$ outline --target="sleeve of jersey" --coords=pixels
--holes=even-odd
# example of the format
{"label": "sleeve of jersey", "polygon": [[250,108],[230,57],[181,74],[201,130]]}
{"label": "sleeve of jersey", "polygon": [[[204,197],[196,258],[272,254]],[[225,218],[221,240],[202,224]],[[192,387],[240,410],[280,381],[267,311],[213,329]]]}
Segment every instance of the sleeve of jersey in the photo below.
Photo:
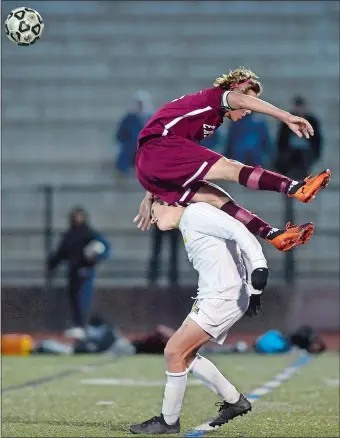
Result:
{"label": "sleeve of jersey", "polygon": [[267,267],[267,262],[262,250],[262,247],[255,237],[247,229],[243,224],[220,210],[207,204],[195,204],[201,207],[191,211],[195,217],[191,219],[195,221],[195,229],[201,233],[228,240],[232,240],[236,242],[250,263],[251,271],[261,267]]}
{"label": "sleeve of jersey", "polygon": [[207,103],[208,105],[219,110],[232,110],[228,102],[228,97],[229,91],[225,91],[220,88],[211,88],[213,89],[209,89],[205,90]]}
{"label": "sleeve of jersey", "polygon": [[227,111],[232,110],[232,109],[229,104],[228,100],[228,96],[230,92],[231,91],[225,91],[221,96],[221,105],[222,109],[223,109]]}

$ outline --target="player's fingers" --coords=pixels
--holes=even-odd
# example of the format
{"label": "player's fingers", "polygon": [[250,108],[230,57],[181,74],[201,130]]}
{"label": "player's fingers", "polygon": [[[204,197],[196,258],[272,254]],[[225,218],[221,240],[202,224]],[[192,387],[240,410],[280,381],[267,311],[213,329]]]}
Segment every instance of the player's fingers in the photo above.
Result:
{"label": "player's fingers", "polygon": [[306,128],[309,134],[312,136],[314,135],[314,130],[313,128],[309,122],[307,122],[307,124]]}
{"label": "player's fingers", "polygon": [[150,230],[152,224],[151,220],[148,224],[147,229],[148,230]]}
{"label": "player's fingers", "polygon": [[139,220],[140,216],[138,213],[137,216],[135,216],[134,220],[133,218],[133,223],[135,223]]}
{"label": "player's fingers", "polygon": [[143,225],[142,231],[147,231],[148,230],[149,222],[150,221],[145,221]]}
{"label": "player's fingers", "polygon": [[299,131],[299,127],[295,126],[294,125],[293,129],[292,129],[295,134],[300,138],[302,138],[302,134],[300,130]]}
{"label": "player's fingers", "polygon": [[141,229],[143,225],[144,220],[145,219],[141,218],[137,226],[137,228]]}

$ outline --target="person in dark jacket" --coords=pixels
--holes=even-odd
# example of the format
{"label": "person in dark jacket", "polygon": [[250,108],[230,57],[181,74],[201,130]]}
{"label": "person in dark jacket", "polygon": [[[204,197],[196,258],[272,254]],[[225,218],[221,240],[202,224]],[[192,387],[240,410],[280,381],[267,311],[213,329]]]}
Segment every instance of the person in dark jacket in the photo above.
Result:
{"label": "person in dark jacket", "polygon": [[58,248],[49,258],[47,266],[50,275],[58,265],[63,262],[67,263],[68,281],[68,292],[70,300],[73,327],[64,333],[68,336],[78,338],[85,338],[85,327],[91,306],[93,295],[95,272],[95,268],[100,261],[104,260],[109,256],[110,246],[107,240],[99,233],[89,226],[87,214],[83,208],[77,207],[72,209],[69,215],[69,227],[61,238]]}
{"label": "person in dark jacket", "polygon": [[137,139],[139,134],[146,122],[151,116],[153,111],[150,94],[144,90],[138,90],[133,97],[133,104],[129,111],[122,116],[118,123],[117,128],[114,134],[114,138],[118,143],[118,152],[115,165],[116,169],[119,173],[120,177],[126,176],[134,166],[134,162],[136,151]]}
{"label": "person in dark jacket", "polygon": [[300,138],[291,134],[290,130],[284,123],[280,124],[277,143],[277,158],[275,164],[276,169],[280,172],[285,174],[295,179],[304,179],[306,175],[311,174],[311,167],[321,157],[322,139],[319,121],[315,115],[311,114],[308,110],[306,102],[304,98],[300,96],[296,96],[293,100],[293,106],[292,113],[304,118],[308,120],[314,129],[314,135],[307,139],[304,137]]}

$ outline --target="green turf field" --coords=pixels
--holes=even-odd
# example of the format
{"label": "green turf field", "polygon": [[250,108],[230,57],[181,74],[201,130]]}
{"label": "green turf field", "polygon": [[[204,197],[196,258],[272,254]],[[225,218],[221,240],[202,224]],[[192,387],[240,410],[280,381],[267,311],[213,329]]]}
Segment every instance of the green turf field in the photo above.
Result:
{"label": "green turf field", "polygon": [[[144,356],[127,357],[109,360],[105,357],[92,356],[72,357],[40,357],[23,358],[2,358],[2,436],[13,437],[96,437],[129,436],[128,428],[130,423],[142,421],[160,412],[164,378],[164,362],[162,357]],[[329,353],[314,359],[302,368],[280,387],[258,400],[250,414],[236,419],[218,430],[205,436],[253,437],[339,437],[339,355]],[[294,361],[296,356],[267,357],[248,355],[229,355],[210,357],[220,369],[244,394],[259,387]],[[216,413],[216,396],[203,386],[191,384],[187,390],[181,421],[182,435]],[[57,378],[38,385],[6,390],[17,385],[57,374]],[[93,384],[93,379],[104,379],[105,385]],[[111,404],[97,404],[104,401]]]}

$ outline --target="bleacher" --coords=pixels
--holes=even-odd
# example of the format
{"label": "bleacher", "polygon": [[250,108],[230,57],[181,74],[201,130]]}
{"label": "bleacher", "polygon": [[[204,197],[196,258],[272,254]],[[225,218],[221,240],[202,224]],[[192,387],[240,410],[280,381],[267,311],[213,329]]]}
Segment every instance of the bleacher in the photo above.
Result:
{"label": "bleacher", "polygon": [[[317,168],[330,167],[333,171],[332,183],[339,184],[339,51],[338,3],[329,1],[315,2],[307,10],[303,2],[288,1],[272,3],[258,1],[240,2],[192,1],[170,2],[145,1],[113,2],[93,1],[81,2],[43,2],[31,1],[30,6],[40,11],[45,21],[45,32],[40,43],[28,48],[22,48],[3,40],[2,50],[2,174],[3,194],[2,227],[14,231],[3,236],[3,269],[26,270],[32,263],[42,276],[44,249],[42,237],[28,238],[13,237],[15,231],[21,229],[36,230],[43,227],[44,209],[42,194],[30,191],[30,187],[38,185],[107,185],[109,189],[100,194],[90,191],[63,191],[56,193],[54,224],[60,230],[65,224],[65,215],[70,206],[83,203],[90,212],[96,227],[112,231],[115,261],[102,268],[111,271],[113,278],[132,278],[128,266],[134,267],[134,281],[139,282],[144,277],[150,240],[147,234],[136,232],[132,220],[142,195],[142,189],[134,179],[130,182],[126,193],[120,192],[113,176],[114,147],[112,137],[117,120],[128,107],[133,93],[140,88],[150,90],[156,107],[177,96],[210,86],[215,77],[237,65],[247,65],[258,73],[265,87],[263,98],[288,110],[291,97],[297,93],[307,96],[314,112],[321,118],[324,137],[324,156]],[[297,221],[313,220],[320,230],[339,232],[339,193],[327,190],[310,205],[297,205]],[[317,236],[305,247],[296,251],[297,258],[304,257],[303,270],[338,271],[339,261],[338,238]],[[228,189],[241,203],[275,224],[282,225],[283,204],[278,201],[280,195],[250,192],[229,184]],[[269,248],[267,252],[274,266],[281,267],[282,255]],[[189,264],[182,262],[182,278],[193,279]],[[18,4],[10,1],[5,3],[2,12],[4,16]],[[25,191],[6,194],[6,188],[23,187]],[[271,120],[271,130],[275,133],[276,123]]]}

